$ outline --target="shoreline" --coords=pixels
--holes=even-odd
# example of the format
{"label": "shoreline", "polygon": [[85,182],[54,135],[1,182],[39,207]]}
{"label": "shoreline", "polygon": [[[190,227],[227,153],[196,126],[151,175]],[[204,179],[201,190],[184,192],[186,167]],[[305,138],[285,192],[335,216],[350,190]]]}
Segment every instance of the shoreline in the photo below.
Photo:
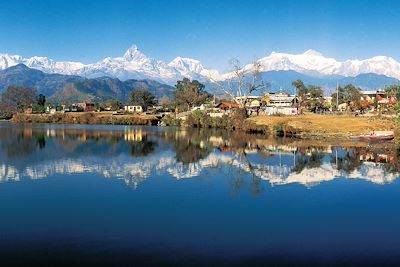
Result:
{"label": "shoreline", "polygon": [[159,117],[154,115],[140,115],[132,114],[128,115],[122,114],[115,115],[111,113],[104,113],[84,112],[74,113],[69,113],[41,114],[18,114],[14,115],[10,121],[13,123],[39,123],[62,124],[83,124],[94,125],[94,124],[103,125],[157,125],[159,121]]}
{"label": "shoreline", "polygon": [[[351,140],[351,135],[357,135],[371,131],[390,130],[395,132],[396,136],[399,136],[400,130],[393,119],[388,118],[374,117],[370,118],[366,117],[358,117],[343,115],[329,115],[308,114],[296,116],[267,116],[263,115],[246,119],[251,126],[248,130],[257,132],[263,127],[265,135],[278,136],[308,140]],[[10,120],[0,120],[15,123],[42,123],[65,124],[81,124],[116,125],[148,125],[157,126],[161,120],[161,116],[141,114],[130,114],[116,115],[108,113],[79,112],[81,113],[32,114],[17,114]],[[182,127],[192,128],[193,127],[183,125]],[[235,130],[240,132],[240,129]]]}

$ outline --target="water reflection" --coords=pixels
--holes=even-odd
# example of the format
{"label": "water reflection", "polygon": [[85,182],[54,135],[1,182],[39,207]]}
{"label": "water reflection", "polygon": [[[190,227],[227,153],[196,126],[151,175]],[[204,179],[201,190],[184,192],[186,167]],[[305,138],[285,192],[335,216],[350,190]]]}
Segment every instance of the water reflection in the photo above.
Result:
{"label": "water reflection", "polygon": [[399,152],[394,149],[381,146],[367,147],[363,144],[349,143],[338,145],[308,143],[308,141],[267,139],[261,136],[211,131],[185,130],[172,128],[83,126],[21,126],[2,123],[0,127],[0,181],[19,181],[25,178],[34,179],[41,179],[57,174],[70,174],[95,173],[107,178],[121,179],[130,187],[137,188],[139,184],[153,176],[168,175],[178,179],[201,177],[210,171],[231,177],[233,191],[237,192],[249,185],[254,195],[263,192],[263,181],[273,186],[292,184],[299,184],[309,187],[339,178],[360,179],[377,184],[383,184],[392,182],[399,177]]}

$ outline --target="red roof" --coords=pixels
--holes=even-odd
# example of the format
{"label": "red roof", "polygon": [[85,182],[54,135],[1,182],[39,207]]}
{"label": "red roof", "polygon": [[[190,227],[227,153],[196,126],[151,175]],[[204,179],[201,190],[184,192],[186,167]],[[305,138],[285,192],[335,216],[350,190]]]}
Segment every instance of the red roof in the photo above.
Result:
{"label": "red roof", "polygon": [[239,104],[235,103],[224,102],[220,103],[219,103],[217,107],[221,109],[234,108],[239,108]]}

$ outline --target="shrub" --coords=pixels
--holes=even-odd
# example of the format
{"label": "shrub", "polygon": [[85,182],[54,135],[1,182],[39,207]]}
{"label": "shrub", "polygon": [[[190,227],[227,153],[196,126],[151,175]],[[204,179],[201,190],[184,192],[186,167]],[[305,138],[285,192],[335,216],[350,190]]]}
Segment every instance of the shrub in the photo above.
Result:
{"label": "shrub", "polygon": [[161,121],[162,125],[169,126],[180,126],[181,124],[181,120],[177,118],[175,118],[171,116],[166,116],[161,119]]}

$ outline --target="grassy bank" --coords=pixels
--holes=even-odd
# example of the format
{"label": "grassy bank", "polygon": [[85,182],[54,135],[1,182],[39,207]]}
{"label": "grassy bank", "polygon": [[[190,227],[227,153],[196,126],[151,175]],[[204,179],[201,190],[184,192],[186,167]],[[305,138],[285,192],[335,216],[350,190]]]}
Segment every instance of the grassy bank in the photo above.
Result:
{"label": "grassy bank", "polygon": [[379,117],[365,117],[341,115],[328,115],[306,114],[307,115],[293,116],[259,116],[248,119],[257,125],[268,126],[269,132],[287,136],[293,136],[303,138],[314,138],[318,139],[323,138],[336,138],[347,139],[352,135],[356,135],[374,130],[397,130],[394,119]]}
{"label": "grassy bank", "polygon": [[108,113],[79,112],[77,113],[67,113],[45,114],[18,114],[14,115],[11,121],[17,123],[44,123],[67,124],[94,124],[117,125],[157,125],[159,120],[156,116],[152,115],[115,115]]}

